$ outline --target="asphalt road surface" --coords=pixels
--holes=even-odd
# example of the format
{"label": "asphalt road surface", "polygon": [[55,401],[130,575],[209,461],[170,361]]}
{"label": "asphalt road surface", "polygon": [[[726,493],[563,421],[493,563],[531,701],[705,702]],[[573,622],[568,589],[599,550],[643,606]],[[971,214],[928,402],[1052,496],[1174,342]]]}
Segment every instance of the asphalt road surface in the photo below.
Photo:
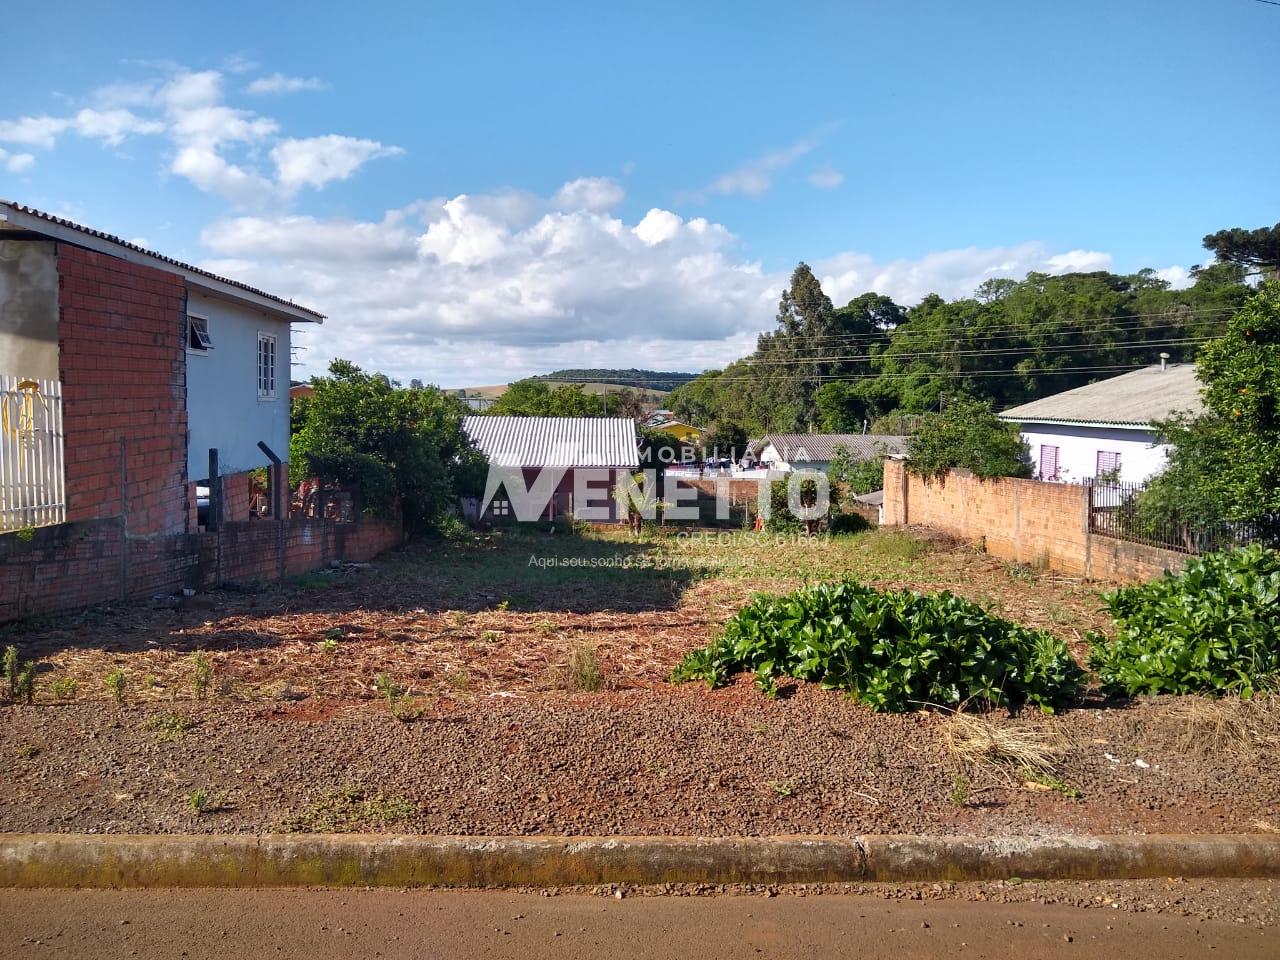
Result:
{"label": "asphalt road surface", "polygon": [[374,890],[5,891],[0,891],[0,921],[6,957],[129,958],[344,958],[516,958],[520,960],[647,957],[673,960],[731,957],[882,957],[897,960],[930,957],[1019,958],[1096,957],[1135,960],[1214,956],[1242,960],[1280,957],[1280,931],[1273,927],[1171,915],[1046,904],[892,900],[860,895],[665,897],[542,896],[528,893]]}

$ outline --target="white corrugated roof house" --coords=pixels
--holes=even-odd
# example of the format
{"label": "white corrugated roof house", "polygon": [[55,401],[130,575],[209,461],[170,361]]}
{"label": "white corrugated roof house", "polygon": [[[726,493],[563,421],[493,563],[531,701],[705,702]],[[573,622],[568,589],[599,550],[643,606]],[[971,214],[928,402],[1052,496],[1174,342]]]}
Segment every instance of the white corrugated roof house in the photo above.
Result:
{"label": "white corrugated roof house", "polygon": [[1196,415],[1204,409],[1193,363],[1153,365],[1008,409],[999,414],[1003,420],[1019,424],[1023,440],[1028,446],[1037,478],[1074,483],[1101,476],[1127,482],[1141,483],[1164,468],[1168,447],[1160,444],[1154,425],[1179,413]]}
{"label": "white corrugated roof house", "polygon": [[749,446],[748,451],[761,465],[780,471],[807,470],[826,471],[840,448],[844,448],[855,463],[886,456],[905,455],[909,437],[894,435],[856,434],[767,434]]}
{"label": "white corrugated roof house", "polygon": [[[464,417],[463,430],[494,467],[517,471],[513,482],[522,479],[530,490],[544,470],[554,471],[554,491],[540,518],[550,519],[576,512],[580,517],[587,498],[597,507],[608,507],[608,520],[617,518],[611,490],[618,473],[634,471],[640,466],[635,422],[627,418],[487,416]],[[493,518],[513,517],[512,499],[517,491],[491,492],[483,514]],[[587,515],[585,519],[606,519]]]}

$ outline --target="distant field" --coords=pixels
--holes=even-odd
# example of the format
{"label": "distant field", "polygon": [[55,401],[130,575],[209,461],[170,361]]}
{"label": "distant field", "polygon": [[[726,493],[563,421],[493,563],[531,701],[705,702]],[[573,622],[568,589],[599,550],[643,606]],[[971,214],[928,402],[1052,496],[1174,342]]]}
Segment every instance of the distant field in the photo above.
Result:
{"label": "distant field", "polygon": [[[659,403],[668,395],[668,391],[635,388],[609,383],[593,382],[591,383],[574,383],[573,386],[582,386],[587,394],[617,393],[626,390],[631,390],[640,394],[646,402]],[[465,396],[495,399],[507,391],[509,384],[499,384],[497,385],[471,386],[460,389]],[[561,381],[546,380],[542,381],[550,386],[568,385]]]}

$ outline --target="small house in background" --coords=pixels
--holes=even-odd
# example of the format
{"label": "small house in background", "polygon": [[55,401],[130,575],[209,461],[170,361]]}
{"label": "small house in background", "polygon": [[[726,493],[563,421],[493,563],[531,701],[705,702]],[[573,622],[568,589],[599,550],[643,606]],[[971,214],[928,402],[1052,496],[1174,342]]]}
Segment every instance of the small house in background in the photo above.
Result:
{"label": "small house in background", "polygon": [[1169,448],[1160,442],[1153,424],[1181,412],[1196,415],[1203,409],[1194,363],[1166,364],[1160,363],[1002,411],[1000,418],[1019,425],[1023,441],[1028,445],[1035,477],[1046,481],[1077,482],[1103,477],[1126,483],[1141,483],[1163,470]]}
{"label": "small house in background", "polygon": [[677,419],[671,411],[657,411],[645,420],[645,427],[650,430],[664,433],[674,437],[682,443],[695,445],[700,443],[704,435],[704,431],[697,427]]}
{"label": "small house in background", "polygon": [[767,434],[748,446],[748,457],[770,471],[789,472],[795,470],[812,470],[825,473],[841,448],[847,450],[852,463],[859,463],[880,457],[906,455],[909,437],[896,435],[852,434]]}
{"label": "small house in background", "polygon": [[[549,496],[537,519],[551,520],[574,515],[576,508],[604,508],[608,521],[616,521],[619,515],[612,491],[620,474],[636,471],[640,465],[635,422],[628,418],[485,416],[467,416],[462,423],[464,431],[493,467],[518,471],[527,490],[533,491],[543,473],[549,473]],[[493,492],[487,503],[477,505],[476,515],[485,519],[501,521],[517,519],[512,499],[518,493],[502,487]]]}

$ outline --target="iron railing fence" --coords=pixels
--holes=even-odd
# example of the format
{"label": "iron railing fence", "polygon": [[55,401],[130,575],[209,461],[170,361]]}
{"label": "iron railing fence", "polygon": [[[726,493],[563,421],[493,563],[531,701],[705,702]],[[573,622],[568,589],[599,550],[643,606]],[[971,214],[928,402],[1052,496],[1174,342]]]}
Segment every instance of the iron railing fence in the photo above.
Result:
{"label": "iron railing fence", "polygon": [[0,533],[62,523],[66,518],[62,395],[60,381],[0,374]]}
{"label": "iron railing fence", "polygon": [[1168,519],[1142,503],[1142,497],[1147,488],[1145,483],[1090,480],[1085,482],[1090,497],[1089,520],[1090,532],[1128,541],[1190,554],[1200,554],[1224,550],[1259,542],[1274,546],[1280,545],[1280,515],[1240,523],[1188,524]]}

